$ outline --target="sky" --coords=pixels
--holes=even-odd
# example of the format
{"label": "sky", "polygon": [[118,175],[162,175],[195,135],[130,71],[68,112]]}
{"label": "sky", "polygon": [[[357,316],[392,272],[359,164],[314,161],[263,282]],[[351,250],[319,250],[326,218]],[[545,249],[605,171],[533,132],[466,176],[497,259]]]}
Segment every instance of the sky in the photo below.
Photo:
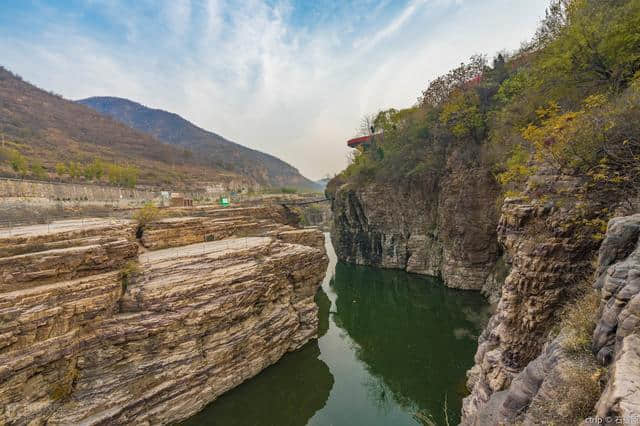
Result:
{"label": "sky", "polygon": [[34,84],[73,100],[94,96],[118,96],[179,114],[197,125],[243,145],[273,154],[298,168],[305,176],[316,179],[337,173],[346,166],[349,151],[345,141],[355,135],[362,117],[384,109],[410,107],[430,81],[477,53],[493,56],[499,51],[516,49],[533,35],[549,0],[274,0],[0,0],[0,64]]}

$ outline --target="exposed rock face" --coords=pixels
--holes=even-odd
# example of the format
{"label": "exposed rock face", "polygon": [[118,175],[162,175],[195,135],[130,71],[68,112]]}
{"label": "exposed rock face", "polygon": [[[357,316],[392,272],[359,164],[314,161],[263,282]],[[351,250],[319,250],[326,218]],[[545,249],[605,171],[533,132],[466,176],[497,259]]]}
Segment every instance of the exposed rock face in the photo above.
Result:
{"label": "exposed rock face", "polygon": [[211,208],[210,206],[206,206],[183,208],[174,208],[168,209],[170,212],[185,216],[192,216],[216,218],[220,219],[225,218],[236,218],[241,217],[253,220],[269,219],[274,222],[293,226],[298,225],[300,219],[298,215],[289,209],[277,204],[272,204],[268,205],[264,205],[245,207]]}
{"label": "exposed rock face", "polygon": [[502,293],[496,312],[480,338],[474,366],[470,371],[468,386],[472,393],[463,400],[463,422],[472,424],[478,421],[474,416],[479,408],[488,403],[492,395],[508,388],[514,377],[541,353],[550,329],[556,320],[555,315],[566,299],[571,297],[577,285],[590,277],[593,271],[591,263],[599,244],[589,236],[584,237],[565,221],[569,214],[568,208],[533,205],[521,199],[507,199],[504,204],[498,228],[499,239],[512,263],[511,270],[502,287]]}
{"label": "exposed rock face", "polygon": [[231,238],[244,238],[254,236],[271,236],[286,242],[309,246],[324,250],[324,235],[315,229],[297,229],[289,225],[278,223],[268,219],[256,219],[240,216],[227,218],[195,217],[183,217],[162,219],[147,225],[140,240],[143,246],[152,250],[187,245],[202,242],[208,242]]}
{"label": "exposed rock face", "polygon": [[41,251],[8,257],[0,258],[0,269],[2,273],[0,277],[0,291],[8,291],[17,290],[32,286],[96,274],[102,271],[108,271],[120,268],[129,260],[136,257],[138,248],[136,243],[125,239],[119,239],[111,240],[106,238],[93,244],[83,246]]}
{"label": "exposed rock face", "polygon": [[[606,236],[600,247],[595,273],[595,286],[600,292],[601,304],[593,337],[593,355],[568,354],[563,344],[566,330],[560,330],[560,335],[544,345],[538,356],[530,362],[517,374],[506,366],[501,351],[513,350],[509,343],[519,341],[504,339],[518,330],[513,321],[503,325],[503,319],[510,310],[502,301],[512,292],[513,279],[511,274],[505,283],[499,311],[486,331],[477,356],[470,382],[473,386],[473,393],[465,402],[463,423],[477,425],[510,424],[516,421],[525,425],[558,422],[559,409],[571,413],[571,404],[580,403],[580,398],[586,392],[600,392],[579,387],[589,387],[589,381],[574,376],[596,378],[602,374],[601,366],[610,365],[607,383],[595,408],[595,414],[606,424],[619,424],[623,418],[631,419],[640,415],[640,280],[640,214],[612,219],[609,223]],[[557,272],[569,273],[567,280],[575,277],[559,259],[571,260],[570,252],[566,251],[569,246],[565,244],[562,250],[558,248],[546,252],[546,264]],[[521,205],[518,209],[524,217],[534,212],[551,218],[555,216],[553,212],[535,211]],[[513,274],[518,273],[515,262],[531,267],[535,263],[530,259],[524,262],[519,254],[514,257]],[[581,247],[586,250],[580,257],[584,259],[581,268],[587,268],[586,260],[592,258],[587,241]],[[554,304],[547,294],[547,299],[534,301],[536,305],[547,309]],[[546,271],[545,278],[557,286],[563,282]],[[545,327],[539,323],[529,331],[530,338]],[[515,207],[512,201],[512,207],[505,206],[504,220]],[[520,355],[527,346],[521,341],[516,347]],[[517,240],[524,241],[526,233],[522,232]],[[536,341],[532,339],[528,346],[535,349]],[[519,316],[524,318],[527,311],[521,309]],[[554,407],[555,413],[544,409],[549,406]],[[532,299],[535,295],[528,295],[520,300]],[[530,275],[529,285],[533,284],[534,275]],[[505,234],[501,221],[501,237]],[[529,319],[526,324],[536,324]],[[545,235],[545,244],[550,238]]]}
{"label": "exposed rock face", "polygon": [[[39,251],[42,244],[65,244],[68,230],[36,238],[37,228],[24,229],[38,243],[23,246],[21,254],[0,259],[5,264],[13,267],[10,276],[3,270],[0,288],[0,424],[165,424],[192,415],[220,395],[278,360],[284,353],[297,349],[316,336],[318,327],[317,308],[313,299],[327,266],[327,257],[317,244],[322,235],[319,231],[304,230],[304,236],[288,237],[295,245],[272,237],[252,237],[194,244],[138,254],[135,240],[104,236],[95,231],[93,236],[75,235],[75,242],[86,242],[85,246]],[[23,266],[29,262],[43,265],[33,273],[25,273]],[[121,222],[128,235],[134,235],[135,225]],[[133,259],[138,259],[137,267],[130,266]],[[110,236],[109,227],[102,230]],[[120,269],[129,271],[124,277]]]}
{"label": "exposed rock face", "polygon": [[77,219],[58,221],[51,224],[27,226],[0,229],[0,253],[2,257],[32,252],[86,245],[83,239],[94,237],[105,238],[103,237],[133,239],[135,232],[132,221],[122,220],[89,218],[87,219]]}
{"label": "exposed rock face", "polygon": [[269,220],[256,220],[243,217],[229,218],[189,217],[179,217],[163,219],[149,224],[145,227],[141,240],[144,247],[155,250],[164,248],[182,246],[207,241],[215,241],[232,237],[243,237],[264,235],[271,231],[288,230],[295,229],[289,226],[279,224]]}
{"label": "exposed rock face", "polygon": [[447,286],[464,289],[480,289],[494,282],[494,266],[499,254],[496,232],[498,215],[495,203],[498,196],[498,188],[493,178],[485,168],[465,169],[453,167],[444,177],[433,176],[414,182],[407,182],[400,186],[370,184],[354,190],[349,184],[341,185],[332,196],[333,224],[331,234],[333,244],[339,259],[347,262],[389,268],[405,269],[409,272],[439,276],[443,278]]}
{"label": "exposed rock face", "polygon": [[600,250],[597,273],[596,288],[601,289],[601,315],[593,337],[593,349],[601,363],[606,365],[613,361],[609,380],[597,406],[597,415],[603,418],[610,417],[640,416],[640,213],[636,215],[612,219],[608,225],[607,235]]}

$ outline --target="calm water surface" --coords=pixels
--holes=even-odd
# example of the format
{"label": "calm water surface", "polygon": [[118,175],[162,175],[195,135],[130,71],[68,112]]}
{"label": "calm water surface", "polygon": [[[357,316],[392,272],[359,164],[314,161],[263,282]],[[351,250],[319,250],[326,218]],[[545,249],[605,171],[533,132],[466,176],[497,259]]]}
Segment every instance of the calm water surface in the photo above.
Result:
{"label": "calm water surface", "polygon": [[320,338],[296,352],[285,355],[281,360],[258,375],[222,396],[183,424],[188,425],[242,426],[249,425],[290,426],[307,425],[335,426],[376,425],[444,425],[447,417],[451,425],[458,424],[462,398],[465,394],[465,372],[473,363],[477,337],[488,316],[488,306],[478,293],[447,289],[436,279],[394,271],[336,263],[335,254],[329,242],[326,248],[331,260],[326,277],[316,298],[320,308]]}

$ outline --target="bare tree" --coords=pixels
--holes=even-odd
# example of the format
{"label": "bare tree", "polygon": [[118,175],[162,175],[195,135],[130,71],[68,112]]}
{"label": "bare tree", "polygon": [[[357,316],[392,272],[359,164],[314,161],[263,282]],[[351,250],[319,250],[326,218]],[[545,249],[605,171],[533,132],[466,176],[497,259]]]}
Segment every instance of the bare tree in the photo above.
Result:
{"label": "bare tree", "polygon": [[375,130],[375,124],[374,124],[376,116],[374,114],[370,114],[362,117],[359,128],[357,130],[357,134],[363,136],[370,136],[374,134]]}

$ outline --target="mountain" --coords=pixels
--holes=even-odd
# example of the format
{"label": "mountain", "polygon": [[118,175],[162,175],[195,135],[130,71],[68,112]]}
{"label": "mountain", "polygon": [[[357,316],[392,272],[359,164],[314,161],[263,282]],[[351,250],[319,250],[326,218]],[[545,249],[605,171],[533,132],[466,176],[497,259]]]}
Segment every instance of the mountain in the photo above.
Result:
{"label": "mountain", "polygon": [[[225,183],[235,182],[239,185],[251,184],[252,180],[222,167],[204,163],[199,158],[186,154],[183,149],[162,142],[148,134],[131,128],[90,108],[38,88],[0,66],[0,131],[2,138],[0,149],[0,174],[12,176],[81,180],[88,165],[97,160],[104,165],[105,174],[91,180],[106,180],[107,171],[118,169],[135,170],[138,183],[154,185],[171,185],[175,187],[192,187],[197,182],[209,181]],[[68,165],[65,173],[54,173],[62,163]],[[72,167],[76,172],[68,172]]]}
{"label": "mountain", "polygon": [[297,169],[285,162],[271,155],[234,143],[217,134],[198,127],[177,114],[158,109],[153,109],[127,99],[112,97],[93,97],[76,101],[137,130],[144,132],[161,141],[188,151],[206,164],[250,177],[263,185],[274,187],[291,187],[304,189],[321,190],[320,186],[301,175]]}
{"label": "mountain", "polygon": [[331,179],[332,178],[326,177],[316,181],[314,182],[318,185],[324,190]]}

